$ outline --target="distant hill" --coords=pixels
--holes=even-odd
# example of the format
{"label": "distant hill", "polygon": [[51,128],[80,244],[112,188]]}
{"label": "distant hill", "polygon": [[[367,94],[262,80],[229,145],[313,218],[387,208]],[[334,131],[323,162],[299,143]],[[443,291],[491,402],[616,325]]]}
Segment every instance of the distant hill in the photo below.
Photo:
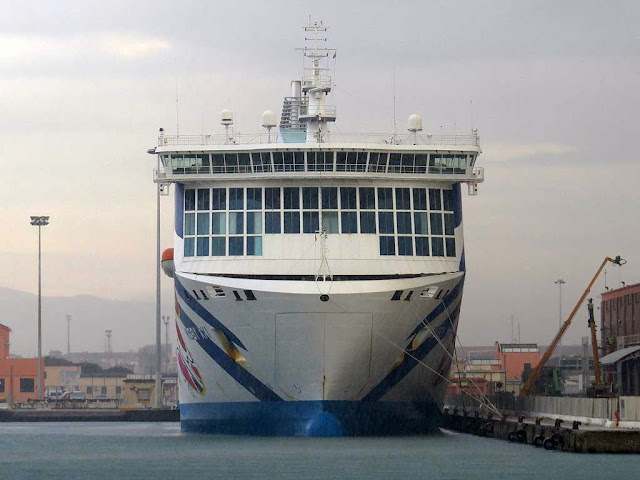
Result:
{"label": "distant hill", "polygon": [[[141,346],[155,342],[155,301],[132,301],[114,300],[84,295],[65,297],[42,297],[42,320],[43,356],[51,350],[67,351],[67,326],[66,315],[72,315],[71,328],[71,348],[72,352],[91,351],[103,351],[105,347],[105,330],[109,329],[113,331],[111,341],[113,351],[137,350]],[[36,355],[37,351],[37,296],[30,293],[0,287],[0,322],[11,328],[11,353],[26,356]],[[171,300],[164,298],[163,314],[172,315]],[[174,329],[170,329],[170,342]]]}

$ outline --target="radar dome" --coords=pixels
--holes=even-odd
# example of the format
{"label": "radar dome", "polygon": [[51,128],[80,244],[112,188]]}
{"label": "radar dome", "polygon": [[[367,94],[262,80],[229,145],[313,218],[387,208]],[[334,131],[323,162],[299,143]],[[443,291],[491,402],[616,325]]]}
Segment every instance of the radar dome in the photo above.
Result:
{"label": "radar dome", "polygon": [[225,126],[228,126],[233,124],[233,113],[231,110],[225,109],[221,111],[221,124]]}
{"label": "radar dome", "polygon": [[271,110],[266,110],[263,114],[263,119],[262,126],[265,128],[271,128],[276,126],[277,125],[276,114]]}
{"label": "radar dome", "polygon": [[416,132],[421,131],[423,130],[423,126],[422,119],[419,115],[415,114],[413,114],[409,116],[408,121],[408,130],[411,132]]}

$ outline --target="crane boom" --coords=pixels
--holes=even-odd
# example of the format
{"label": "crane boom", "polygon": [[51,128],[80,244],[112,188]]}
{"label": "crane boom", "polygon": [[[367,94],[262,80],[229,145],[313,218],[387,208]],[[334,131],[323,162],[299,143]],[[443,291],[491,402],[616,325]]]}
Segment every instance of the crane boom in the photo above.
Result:
{"label": "crane boom", "polygon": [[573,318],[589,293],[594,283],[605,266],[609,262],[618,265],[622,265],[627,262],[617,255],[615,259],[610,257],[605,258],[572,311],[567,319],[563,324],[553,340],[551,344],[534,369],[531,373],[524,386],[520,391],[520,396],[526,396],[531,390],[546,363],[549,359],[566,331],[570,325]]}

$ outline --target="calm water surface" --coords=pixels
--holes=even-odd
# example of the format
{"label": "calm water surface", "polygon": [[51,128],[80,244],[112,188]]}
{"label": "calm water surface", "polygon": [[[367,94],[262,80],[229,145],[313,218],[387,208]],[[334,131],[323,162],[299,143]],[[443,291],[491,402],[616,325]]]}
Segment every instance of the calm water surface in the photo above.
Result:
{"label": "calm water surface", "polygon": [[405,438],[343,438],[331,439],[231,437],[182,434],[177,423],[6,423],[0,425],[0,479],[48,479],[103,478],[126,479],[140,478],[157,479],[312,479],[494,479],[640,479],[640,456],[602,455],[582,455],[543,451],[534,447],[446,432],[440,435]]}

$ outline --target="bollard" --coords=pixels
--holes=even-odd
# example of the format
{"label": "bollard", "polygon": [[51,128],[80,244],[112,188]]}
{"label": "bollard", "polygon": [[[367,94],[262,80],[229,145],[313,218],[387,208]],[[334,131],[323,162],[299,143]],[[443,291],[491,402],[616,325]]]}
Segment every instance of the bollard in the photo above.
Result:
{"label": "bollard", "polygon": [[535,420],[535,424],[536,426],[540,426],[541,425],[542,417],[536,417]]}
{"label": "bollard", "polygon": [[525,416],[524,415],[520,415],[518,418],[518,422],[520,423],[524,423]]}
{"label": "bollard", "polygon": [[582,423],[579,421],[573,421],[572,428],[574,430],[579,430],[579,425]]}
{"label": "bollard", "polygon": [[554,426],[557,428],[561,428],[561,423],[562,425],[563,421],[562,419],[556,419],[555,422]]}

